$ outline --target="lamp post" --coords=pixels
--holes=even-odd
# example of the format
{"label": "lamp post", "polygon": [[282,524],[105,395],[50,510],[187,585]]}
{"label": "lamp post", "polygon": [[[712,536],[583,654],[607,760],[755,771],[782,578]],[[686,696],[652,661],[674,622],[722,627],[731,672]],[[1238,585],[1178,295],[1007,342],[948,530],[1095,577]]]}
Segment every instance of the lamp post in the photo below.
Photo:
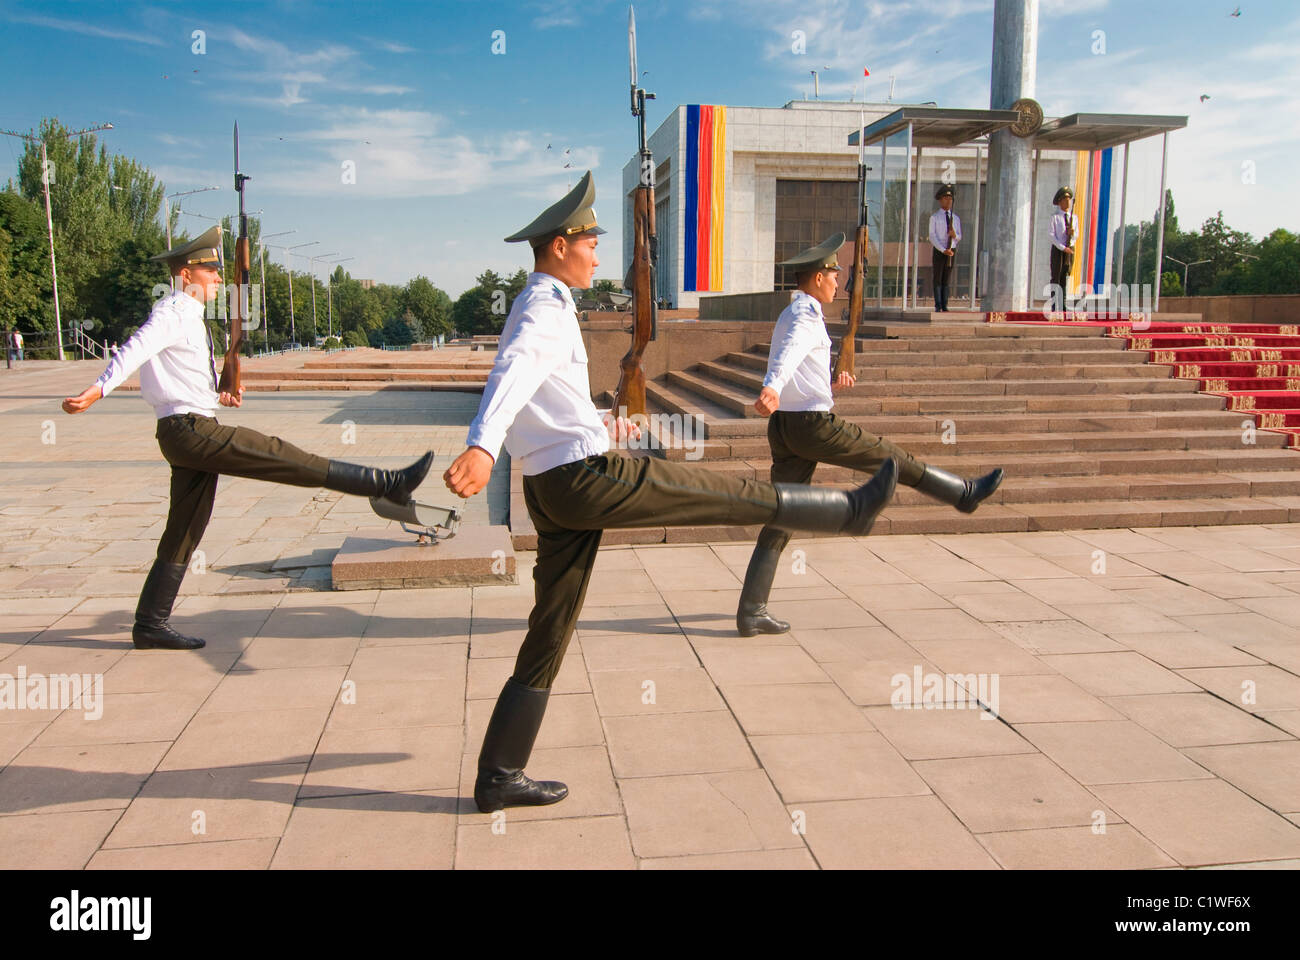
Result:
{"label": "lamp post", "polygon": [[[291,258],[294,250],[317,244],[318,240],[292,246],[283,247],[286,254],[286,263],[288,272],[291,320],[291,340],[296,344],[296,323],[294,309],[292,262]],[[271,245],[273,249],[280,248],[279,245]]]}
{"label": "lamp post", "polygon": [[327,257],[336,256],[338,252],[331,252],[323,255],[319,254],[309,258],[312,281],[311,285],[312,295],[313,337],[313,346],[318,335],[316,317],[315,278],[314,269],[316,261]]}
{"label": "lamp post", "polygon": [[[56,326],[57,354],[59,361],[65,359],[62,341],[61,315],[57,283],[57,274],[49,183],[49,167],[45,139],[32,134],[26,134],[14,131],[0,130],[0,133],[39,143],[41,151],[41,174],[50,250],[51,274]],[[76,137],[103,130],[113,129],[111,122],[95,127],[65,133],[60,136],[65,139]]]}
{"label": "lamp post", "polygon": [[[332,272],[328,275],[327,282],[327,305],[329,320],[329,336],[332,337]],[[331,265],[335,265],[355,259],[354,257],[347,257],[337,260],[327,262]]]}
{"label": "lamp post", "polygon": [[179,192],[164,196],[164,215],[166,231],[167,245],[169,251],[172,247],[172,237],[170,219],[170,199],[215,190],[220,190],[220,186],[212,186],[193,190]]}
{"label": "lamp post", "polygon": [[1212,258],[1187,263],[1166,254],[1165,259],[1184,266],[1183,289],[1184,296],[1188,295],[1188,290],[1187,286],[1188,278],[1189,266],[1212,262]]}
{"label": "lamp post", "polygon": [[271,238],[289,235],[295,232],[295,229],[268,235],[260,235],[258,247],[262,296],[262,321],[264,333],[264,347],[269,351],[269,321],[267,313],[267,302],[265,276],[265,259],[264,254],[267,245],[265,241]]}

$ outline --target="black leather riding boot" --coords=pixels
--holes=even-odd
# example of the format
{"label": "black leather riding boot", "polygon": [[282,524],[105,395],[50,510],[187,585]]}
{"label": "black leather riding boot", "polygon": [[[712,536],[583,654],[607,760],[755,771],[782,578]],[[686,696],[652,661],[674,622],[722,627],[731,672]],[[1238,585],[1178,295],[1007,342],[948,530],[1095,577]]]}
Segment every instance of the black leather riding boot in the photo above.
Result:
{"label": "black leather riding boot", "polygon": [[781,555],[780,551],[764,547],[761,543],[755,546],[746,574],[736,618],[738,634],[743,637],[751,637],[760,633],[778,634],[788,632],[791,624],[773,617],[767,609],[766,604]]}
{"label": "black leather riding boot", "polygon": [[478,771],[474,793],[475,801],[481,813],[494,812],[507,806],[552,804],[567,796],[568,786],[556,781],[535,781],[524,774],[523,769],[528,760],[545,712],[550,690],[523,685],[510,678],[506,683],[498,699],[488,726],[478,760]]}
{"label": "black leather riding boot", "polygon": [[338,460],[330,460],[324,485],[328,489],[365,497],[384,497],[404,506],[412,498],[411,494],[425,478],[433,462],[433,454],[431,450],[416,462],[401,470],[388,470],[360,465]]}
{"label": "black leather riding boot", "polygon": [[963,513],[972,513],[982,501],[996,491],[1003,478],[1003,471],[998,468],[983,476],[970,480],[931,466],[926,466],[916,489],[942,502],[952,505]]}
{"label": "black leather riding boot", "polygon": [[897,482],[898,468],[897,463],[892,457],[887,459],[870,481],[858,488],[849,492],[803,484],[775,484],[778,500],[777,512],[770,525],[783,530],[836,533],[859,536],[868,534],[877,516],[892,497]]}
{"label": "black leather riding boot", "polygon": [[206,644],[203,639],[184,636],[173,629],[168,622],[181,583],[187,570],[187,564],[173,564],[156,560],[146,578],[135,613],[135,621],[132,632],[134,646],[139,649],[166,649],[189,650],[202,648]]}

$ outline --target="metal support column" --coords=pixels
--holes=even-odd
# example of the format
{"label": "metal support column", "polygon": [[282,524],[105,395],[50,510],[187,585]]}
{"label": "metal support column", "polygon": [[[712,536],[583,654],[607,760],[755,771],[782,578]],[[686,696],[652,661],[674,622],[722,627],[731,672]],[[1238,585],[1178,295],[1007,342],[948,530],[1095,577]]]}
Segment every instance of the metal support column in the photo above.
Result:
{"label": "metal support column", "polygon": [[1159,215],[1159,222],[1157,228],[1157,243],[1155,267],[1153,312],[1159,312],[1163,260],[1164,226],[1166,210],[1166,191],[1168,132],[1164,132],[1162,139],[1162,158]]}

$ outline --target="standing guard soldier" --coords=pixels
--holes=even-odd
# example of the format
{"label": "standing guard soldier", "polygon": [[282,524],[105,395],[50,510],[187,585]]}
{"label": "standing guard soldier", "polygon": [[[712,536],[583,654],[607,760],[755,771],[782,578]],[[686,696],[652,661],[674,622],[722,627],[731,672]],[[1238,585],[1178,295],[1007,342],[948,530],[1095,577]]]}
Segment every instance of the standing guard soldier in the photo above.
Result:
{"label": "standing guard soldier", "polygon": [[170,509],[155,561],[147,576],[135,614],[132,636],[135,648],[198,649],[206,642],[180,634],[167,623],[184,575],[209,521],[220,473],[305,487],[318,487],[366,497],[386,497],[404,505],[432,466],[432,450],[406,469],[391,471],[332,460],[308,453],[287,442],[244,427],[221,426],[214,417],[217,406],[240,407],[244,388],[234,394],[219,392],[211,334],[205,319],[205,304],[218,296],[222,280],[221,227],[213,227],[191,243],[151,258],[168,264],[175,291],[155,304],[147,320],[117,353],[95,383],[76,397],[64,399],[62,406],[69,415],[82,412],[140,370],[141,394],[158,416],[156,435],[161,452],[171,466]]}
{"label": "standing guard soldier", "polygon": [[1069,292],[1069,277],[1073,267],[1075,238],[1077,234],[1077,219],[1071,209],[1074,196],[1072,188],[1063,185],[1055,194],[1053,202],[1056,207],[1051,217],[1049,232],[1051,242],[1050,267],[1053,300],[1059,297],[1058,310],[1065,310]]}
{"label": "standing guard soldier", "polygon": [[932,271],[936,312],[948,312],[948,302],[949,288],[957,247],[962,238],[960,217],[953,211],[954,191],[950,185],[944,185],[935,193],[941,209],[932,214],[929,227],[929,236],[932,247]]}
{"label": "standing guard soldier", "polygon": [[[831,345],[821,308],[836,297],[839,271],[837,252],[846,240],[842,232],[780,264],[796,268],[797,291],[776,322],[765,380],[754,408],[768,418],[768,439],[772,453],[771,480],[774,484],[809,484],[819,461],[862,471],[874,471],[890,458],[899,464],[898,481],[969,514],[999,487],[1004,472],[999,468],[973,481],[922,463],[904,449],[832,414]],[[749,563],[737,613],[737,630],[742,637],[789,631],[790,623],[773,618],[765,608],[781,553],[790,538],[789,531],[770,525],[762,529]],[[852,387],[857,379],[845,371],[833,386]]]}
{"label": "standing guard soldier", "polygon": [[489,722],[478,761],[475,800],[482,813],[508,806],[552,804],[568,795],[564,783],[531,780],[523,771],[542,721],[553,682],[578,620],[604,529],[672,525],[770,524],[776,528],[865,535],[893,492],[898,467],[886,459],[873,479],[851,493],[799,485],[775,485],[716,473],[686,464],[609,454],[611,442],[638,436],[640,431],[623,418],[602,417],[592,402],[585,351],[570,289],[591,287],[600,228],[593,210],[594,186],[589,171],[571,192],[506,241],[529,241],[536,265],[511,308],[476,418],[468,431],[467,448],[443,475],[449,490],[465,498],[485,487],[502,444],[522,467],[525,502],[538,533],[534,605],[512,675],[503,688]]}

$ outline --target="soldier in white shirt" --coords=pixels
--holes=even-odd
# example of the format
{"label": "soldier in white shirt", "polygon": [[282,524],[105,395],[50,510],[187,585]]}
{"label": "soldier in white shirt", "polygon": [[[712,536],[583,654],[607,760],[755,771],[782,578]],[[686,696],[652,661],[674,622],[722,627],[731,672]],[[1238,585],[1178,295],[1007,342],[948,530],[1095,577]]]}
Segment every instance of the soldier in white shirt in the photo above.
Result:
{"label": "soldier in white shirt", "polygon": [[770,524],[778,528],[865,535],[893,492],[897,467],[887,461],[871,481],[850,493],[797,484],[777,486],[659,459],[610,455],[610,442],[638,432],[627,420],[602,417],[592,402],[585,351],[570,289],[591,287],[600,228],[593,210],[594,188],[589,171],[571,192],[506,241],[528,241],[534,250],[535,268],[511,309],[476,418],[468,429],[467,448],[443,475],[448,488],[461,497],[472,496],[486,485],[502,444],[523,468],[525,502],[538,533],[534,605],[512,675],[497,700],[479,756],[474,799],[483,813],[511,805],[553,804],[568,794],[564,783],[531,780],[523,771],[544,715],[549,692],[578,619],[604,529],[672,525]]}
{"label": "soldier in white shirt", "polygon": [[949,287],[957,249],[962,237],[960,217],[953,211],[954,193],[951,186],[943,184],[935,194],[941,208],[932,215],[929,227],[929,238],[932,245],[932,277],[936,312],[948,312]]}
{"label": "soldier in white shirt", "polygon": [[[1003,476],[1000,468],[972,481],[920,462],[903,448],[867,432],[832,413],[831,344],[821,308],[834,300],[838,287],[838,252],[846,237],[839,233],[781,263],[795,268],[798,289],[775,325],[765,381],[754,407],[761,415],[769,417],[768,438],[772,454],[771,479],[774,484],[809,484],[819,461],[862,471],[873,471],[889,459],[899,465],[899,481],[968,514],[997,489]],[[766,605],[781,553],[790,538],[790,532],[770,525],[761,532],[749,565],[737,612],[737,628],[740,636],[788,632],[790,624],[772,617]],[[844,388],[855,386],[855,376],[843,372],[833,387]]]}
{"label": "soldier in white shirt", "polygon": [[158,420],[156,435],[163,456],[171,466],[170,506],[167,523],[136,609],[132,635],[135,648],[199,649],[205,641],[178,633],[167,622],[192,555],[206,528],[213,506],[218,476],[225,474],[309,487],[319,487],[367,497],[386,497],[405,504],[431,467],[432,451],[404,470],[390,471],[333,460],[310,454],[283,440],[250,429],[220,425],[213,416],[218,406],[241,407],[243,394],[219,393],[212,338],[205,319],[205,303],[215,299],[221,287],[221,227],[213,227],[193,242],[152,258],[169,264],[175,290],[155,304],[147,320],[117,352],[96,382],[76,397],[66,398],[61,406],[70,415],[84,411],[139,370],[142,397],[153,407]]}
{"label": "soldier in white shirt", "polygon": [[1077,219],[1071,210],[1074,195],[1071,187],[1063,186],[1056,192],[1053,202],[1055,206],[1049,225],[1049,235],[1051,243],[1050,264],[1052,291],[1052,299],[1057,301],[1054,309],[1065,310],[1065,300],[1069,295],[1069,276],[1073,268],[1075,239],[1078,227]]}

